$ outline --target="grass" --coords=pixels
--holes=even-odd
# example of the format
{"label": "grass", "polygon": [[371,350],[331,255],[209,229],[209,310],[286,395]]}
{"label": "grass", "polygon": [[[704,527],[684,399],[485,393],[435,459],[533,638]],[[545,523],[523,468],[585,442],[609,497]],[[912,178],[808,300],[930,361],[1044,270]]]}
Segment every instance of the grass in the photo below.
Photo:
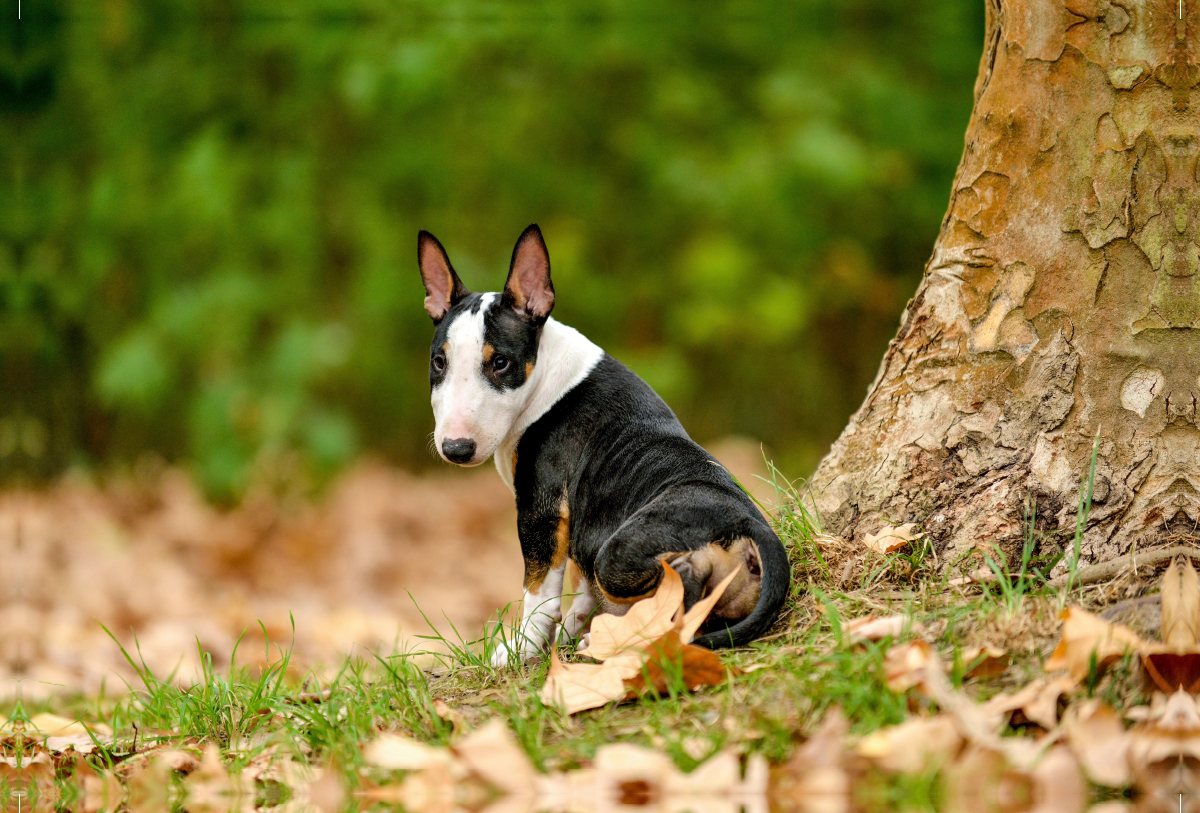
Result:
{"label": "grass", "polygon": [[[660,748],[688,771],[707,754],[728,747],[782,761],[834,705],[843,709],[857,735],[905,720],[913,700],[886,688],[883,672],[887,643],[850,644],[844,622],[868,614],[905,612],[926,629],[952,668],[952,680],[980,697],[1010,688],[1035,676],[1057,633],[1054,616],[1072,587],[1058,592],[1049,586],[1049,573],[1065,554],[1050,535],[1037,529],[1036,509],[1030,505],[1022,547],[1012,561],[996,548],[982,557],[994,581],[960,588],[935,573],[924,539],[907,551],[866,557],[822,533],[820,521],[801,500],[801,485],[787,481],[772,466],[771,479],[781,499],[777,525],[798,576],[783,622],[763,641],[722,655],[736,676],[723,686],[692,694],[678,681],[664,695],[565,717],[537,697],[547,669],[546,661],[504,669],[491,667],[492,651],[506,640],[510,605],[474,640],[453,629],[429,634],[433,658],[406,653],[347,660],[330,680],[294,675],[287,645],[267,643],[267,668],[251,669],[235,665],[218,672],[202,650],[202,681],[184,689],[171,675],[155,676],[135,651],[122,650],[138,678],[123,696],[61,698],[11,710],[18,720],[46,710],[110,726],[119,738],[110,752],[90,759],[98,768],[111,767],[125,755],[154,742],[214,743],[234,769],[246,765],[267,748],[281,748],[315,764],[336,764],[352,788],[367,772],[359,747],[382,730],[399,730],[432,745],[450,744],[458,733],[495,716],[505,719],[536,766],[544,771],[586,765],[600,746],[620,739]],[[871,783],[862,792],[890,809],[930,809],[935,794],[932,777],[907,777],[891,783]],[[1013,660],[1005,675],[989,681],[967,679],[966,648],[1000,641]],[[1090,685],[1088,692],[1127,702],[1137,694],[1129,665]],[[1073,575],[1089,508],[1096,455],[1076,526],[1069,565]]]}

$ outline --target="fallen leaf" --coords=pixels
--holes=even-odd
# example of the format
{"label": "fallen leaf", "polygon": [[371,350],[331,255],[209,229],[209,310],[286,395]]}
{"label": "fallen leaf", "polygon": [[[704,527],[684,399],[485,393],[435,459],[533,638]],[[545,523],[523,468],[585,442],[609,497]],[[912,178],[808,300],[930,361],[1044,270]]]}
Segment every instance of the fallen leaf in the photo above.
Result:
{"label": "fallen leaf", "polygon": [[856,748],[859,754],[870,759],[885,770],[903,773],[921,773],[947,763],[961,748],[963,740],[951,718],[945,714],[929,718],[915,717],[901,724],[882,728],[863,738]]}
{"label": "fallen leaf", "polygon": [[864,539],[864,544],[867,548],[884,554],[893,552],[907,546],[924,535],[913,522],[895,527],[886,527],[876,534],[867,534]]}
{"label": "fallen leaf", "polygon": [[1163,575],[1161,583],[1161,639],[1164,646],[1178,650],[1194,648],[1200,640],[1200,580],[1189,558],[1177,556]]}
{"label": "fallen leaf", "polygon": [[540,695],[544,703],[556,705],[568,714],[601,706],[618,699],[632,699],[650,690],[666,694],[677,679],[688,690],[724,682],[727,671],[713,651],[688,644],[737,571],[732,572],[703,600],[686,613],[683,609],[684,594],[680,576],[664,562],[664,576],[654,595],[634,604],[624,616],[600,615],[593,619],[589,646],[579,654],[603,661],[598,664],[563,663],[552,648],[549,671]]}
{"label": "fallen leaf", "polygon": [[[235,810],[248,813],[254,809],[255,791],[253,782],[246,782],[240,774],[232,774],[225,768],[216,745],[210,743],[204,751],[199,767],[182,781],[186,794],[186,806],[189,811],[199,811],[203,813],[228,813]],[[170,786],[164,781],[164,789]]]}
{"label": "fallen leaf", "polygon": [[893,691],[902,692],[925,683],[929,678],[932,670],[940,669],[932,649],[926,642],[918,640],[905,644],[892,646],[886,654],[884,666],[887,686]]}
{"label": "fallen leaf", "polygon": [[915,633],[923,632],[923,625],[914,621],[908,616],[898,614],[879,618],[868,616],[851,620],[846,623],[845,630],[849,635],[851,643],[866,641],[878,641],[888,637],[897,638],[907,629]]}
{"label": "fallen leaf", "polygon": [[395,733],[384,733],[363,747],[363,758],[368,764],[388,770],[406,770],[411,771],[422,770],[434,765],[441,765],[453,760],[446,751],[426,745],[406,736]]}
{"label": "fallen leaf", "polygon": [[433,710],[440,719],[450,724],[453,731],[457,732],[465,729],[465,720],[462,714],[449,706],[449,705],[443,698],[435,698],[432,702]]}
{"label": "fallen leaf", "polygon": [[1088,675],[1094,665],[1097,670],[1102,670],[1129,652],[1142,652],[1147,646],[1146,642],[1130,629],[1122,625],[1109,623],[1089,612],[1077,607],[1070,607],[1063,610],[1059,616],[1063,623],[1061,640],[1044,667],[1048,672],[1065,668],[1072,680],[1077,682]]}
{"label": "fallen leaf", "polygon": [[125,789],[115,775],[108,771],[98,772],[85,761],[80,760],[75,766],[73,776],[76,784],[79,788],[81,797],[77,809],[78,813],[100,813],[100,811],[114,811],[120,808],[125,796]]}
{"label": "fallen leaf", "polygon": [[640,672],[643,656],[639,651],[625,652],[600,664],[563,664],[557,655],[557,651],[552,648],[548,673],[540,695],[543,703],[558,706],[567,714],[602,706],[614,700],[624,698],[626,694],[626,680],[631,679]]}
{"label": "fallen leaf", "polygon": [[840,710],[835,707],[829,711],[813,736],[794,751],[788,761],[771,770],[769,803],[770,810],[804,813],[846,813],[851,810],[851,777],[845,762],[845,740],[848,724]]}
{"label": "fallen leaf", "polygon": [[974,646],[962,652],[962,662],[967,669],[963,676],[967,678],[983,678],[997,676],[1005,672],[1009,663],[1009,655],[1002,649],[990,646]]}
{"label": "fallen leaf", "polygon": [[[945,809],[970,811],[981,810],[1020,810],[1029,813],[1071,813],[1083,810],[1087,800],[1087,788],[1074,757],[1064,746],[1052,747],[1033,768],[1015,767],[1001,750],[975,745],[945,772],[944,787]],[[1019,807],[1013,803],[1020,799]]]}
{"label": "fallen leaf", "polygon": [[507,725],[500,718],[494,718],[484,726],[468,735],[452,749],[465,766],[493,786],[507,794],[528,796],[534,793],[538,774],[528,757],[518,744]]}
{"label": "fallen leaf", "polygon": [[1171,694],[1181,689],[1190,694],[1200,691],[1200,653],[1194,646],[1191,651],[1178,651],[1177,649],[1151,645],[1142,652],[1140,658],[1144,677],[1153,688],[1166,694]]}
{"label": "fallen leaf", "polygon": [[638,649],[659,638],[675,627],[676,614],[681,611],[684,597],[682,582],[679,575],[664,561],[662,579],[654,594],[633,604],[624,616],[601,614],[592,619],[589,646],[578,653],[602,662],[631,649]]}
{"label": "fallen leaf", "polygon": [[1058,704],[1061,697],[1070,693],[1075,684],[1071,679],[1060,677],[1040,678],[1033,681],[1015,693],[998,695],[992,698],[982,706],[987,714],[1002,715],[1007,718],[1013,717],[1012,724],[1019,725],[1023,722],[1014,712],[1047,730],[1053,729],[1058,723]]}
{"label": "fallen leaf", "polygon": [[1128,751],[1131,738],[1125,729],[1117,712],[1099,700],[1090,700],[1072,705],[1067,711],[1063,721],[1064,735],[1067,743],[1077,757],[1089,779],[1099,785],[1116,788],[1127,787],[1132,780],[1128,756]]}
{"label": "fallen leaf", "polygon": [[1186,757],[1200,758],[1200,711],[1197,707],[1197,699],[1181,689],[1152,706],[1152,717],[1130,731],[1129,759],[1135,769],[1166,759],[1179,759]]}
{"label": "fallen leaf", "polygon": [[677,681],[690,692],[705,686],[715,686],[725,682],[727,674],[726,669],[715,652],[709,649],[682,643],[677,632],[671,631],[650,646],[645,653],[647,657],[635,675],[625,680],[627,690],[626,699],[631,699],[651,690],[660,695],[668,694],[671,686]]}

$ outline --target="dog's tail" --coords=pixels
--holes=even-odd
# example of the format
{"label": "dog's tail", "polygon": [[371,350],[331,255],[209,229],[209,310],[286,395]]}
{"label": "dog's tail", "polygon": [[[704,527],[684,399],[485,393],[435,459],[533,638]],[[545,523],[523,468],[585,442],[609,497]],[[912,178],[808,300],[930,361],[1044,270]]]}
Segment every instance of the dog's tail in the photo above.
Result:
{"label": "dog's tail", "polygon": [[789,592],[791,581],[791,569],[786,550],[776,534],[767,526],[752,536],[758,550],[762,579],[758,601],[751,613],[741,620],[724,628],[707,632],[693,640],[693,644],[713,649],[742,646],[756,639],[768,631],[777,618]]}

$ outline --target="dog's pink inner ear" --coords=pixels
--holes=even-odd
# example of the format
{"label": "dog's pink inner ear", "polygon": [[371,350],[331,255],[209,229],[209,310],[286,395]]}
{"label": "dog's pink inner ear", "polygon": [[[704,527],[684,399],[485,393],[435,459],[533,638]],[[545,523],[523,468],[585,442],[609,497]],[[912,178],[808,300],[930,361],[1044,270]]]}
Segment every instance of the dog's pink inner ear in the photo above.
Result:
{"label": "dog's pink inner ear", "polygon": [[424,301],[425,311],[436,321],[440,320],[453,304],[456,299],[464,294],[465,290],[454,271],[444,250],[435,238],[427,232],[423,231],[419,233],[418,259],[423,282],[427,295]]}
{"label": "dog's pink inner ear", "polygon": [[554,304],[555,297],[550,275],[550,263],[548,253],[540,231],[536,225],[530,225],[521,236],[514,250],[505,292],[515,308],[535,319],[545,319],[550,313]]}

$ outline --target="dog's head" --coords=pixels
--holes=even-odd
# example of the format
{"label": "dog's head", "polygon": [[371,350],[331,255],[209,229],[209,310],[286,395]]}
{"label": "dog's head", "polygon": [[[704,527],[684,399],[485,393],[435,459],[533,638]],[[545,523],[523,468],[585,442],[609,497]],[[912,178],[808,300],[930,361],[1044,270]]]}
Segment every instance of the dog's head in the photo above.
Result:
{"label": "dog's head", "polygon": [[442,245],[431,233],[421,230],[418,240],[419,265],[426,292],[425,308],[435,324],[429,371],[435,424],[434,441],[438,453],[449,462],[467,466],[479,465],[493,454],[529,400],[542,329],[555,303],[548,253],[539,228],[532,224],[520,235],[513,252],[507,281],[502,293],[469,293],[455,272]]}

